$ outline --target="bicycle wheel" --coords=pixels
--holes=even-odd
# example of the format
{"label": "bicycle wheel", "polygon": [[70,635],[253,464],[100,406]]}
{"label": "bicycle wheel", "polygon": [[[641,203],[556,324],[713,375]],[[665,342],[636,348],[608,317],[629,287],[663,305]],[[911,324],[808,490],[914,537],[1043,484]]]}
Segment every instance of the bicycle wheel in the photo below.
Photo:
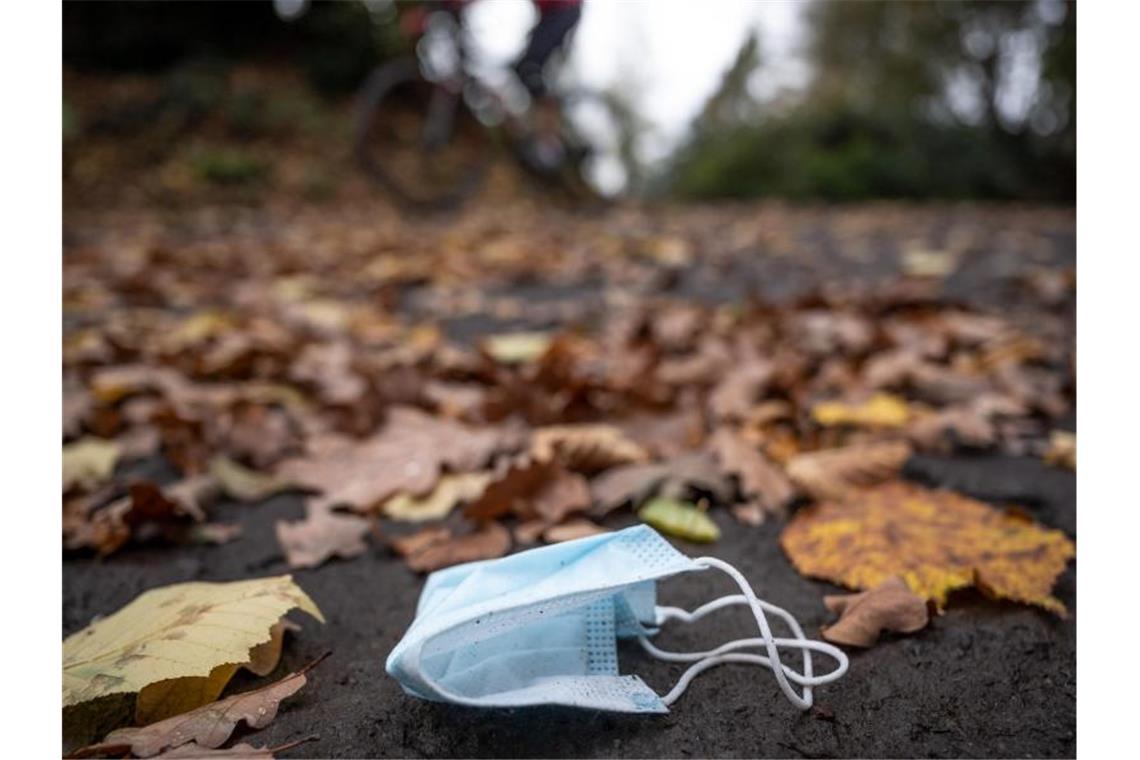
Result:
{"label": "bicycle wheel", "polygon": [[422,77],[414,59],[391,62],[376,69],[365,83],[359,98],[355,142],[356,158],[365,172],[405,205],[424,210],[453,208],[475,192],[483,179],[492,157],[483,128],[469,111],[460,95]]}

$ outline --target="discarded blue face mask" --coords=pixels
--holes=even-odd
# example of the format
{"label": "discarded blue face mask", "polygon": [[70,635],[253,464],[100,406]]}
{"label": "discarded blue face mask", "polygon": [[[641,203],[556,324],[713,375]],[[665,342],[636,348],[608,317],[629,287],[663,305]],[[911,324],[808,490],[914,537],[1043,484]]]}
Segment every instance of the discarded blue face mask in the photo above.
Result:
{"label": "discarded blue face mask", "polygon": [[[800,626],[788,612],[758,599],[743,576],[733,567],[713,557],[689,559],[646,525],[539,548],[498,559],[465,564],[433,573],[426,582],[413,623],[389,656],[385,668],[409,694],[426,699],[474,706],[499,707],[552,704],[634,713],[664,713],[701,671],[723,663],[749,663],[769,667],[785,696],[803,710],[812,706],[812,687],[838,680],[849,667],[845,653],[830,644],[806,639]],[[737,604],[751,607],[761,637],[731,641],[708,651],[684,653],[662,651],[649,641],[663,623],[673,620],[693,622],[716,610]],[[667,577],[712,568],[724,571],[738,584],[742,593],[713,600],[692,612],[656,605],[656,582]],[[660,697],[636,675],[618,675],[616,641],[636,637],[651,656],[668,661],[693,663],[669,693]],[[812,651],[823,653],[836,660],[836,668],[823,675],[813,674]],[[802,672],[781,663],[781,649],[802,649]],[[769,614],[784,620],[794,637],[774,639],[768,621]],[[765,654],[740,652],[747,649],[761,649]]]}

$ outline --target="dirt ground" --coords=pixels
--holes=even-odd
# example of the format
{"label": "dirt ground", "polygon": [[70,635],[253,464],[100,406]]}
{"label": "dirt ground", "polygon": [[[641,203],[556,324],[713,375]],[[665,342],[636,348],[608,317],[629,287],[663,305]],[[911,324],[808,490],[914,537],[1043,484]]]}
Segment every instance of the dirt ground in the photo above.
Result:
{"label": "dirt ground", "polygon": [[[424,580],[378,544],[367,555],[293,573],[327,616],[327,626],[299,617],[303,629],[287,642],[279,676],[331,649],[333,655],[314,672],[307,688],[283,704],[277,720],[256,735],[255,744],[273,746],[314,734],[320,738],[284,753],[286,757],[691,757],[1065,757],[1076,752],[1076,563],[1059,580],[1055,593],[1071,612],[1066,620],[1023,606],[988,601],[975,593],[958,594],[926,630],[908,637],[890,637],[868,652],[852,652],[850,673],[838,682],[817,690],[817,708],[802,714],[783,698],[769,672],[745,666],[724,666],[701,675],[666,716],[629,716],[570,709],[477,710],[420,701],[406,695],[384,671],[384,659],[409,624]],[[145,589],[190,580],[230,580],[289,572],[274,534],[275,521],[303,517],[302,496],[282,495],[253,506],[223,503],[213,511],[220,520],[242,524],[243,537],[223,546],[134,546],[103,560],[71,555],[64,556],[62,625],[65,636],[120,608]],[[1076,536],[1075,476],[1030,457],[914,457],[905,476],[1001,504],[1017,503],[1042,522]],[[685,554],[711,553],[740,568],[762,597],[791,611],[811,634],[830,619],[821,598],[840,589],[799,576],[776,543],[781,525],[773,521],[752,529],[737,524],[722,510],[714,515],[725,536],[712,549],[674,542]],[[807,288],[822,276],[890,269],[889,256],[860,264],[838,257],[829,269],[827,241],[820,242],[821,259],[809,265],[785,259],[740,259],[739,266],[707,268],[699,261],[664,285],[680,297],[732,302],[749,283],[764,292]],[[1018,309],[1010,282],[1019,269],[1018,258],[996,248],[965,263],[945,284],[946,295],[1010,311]],[[727,610],[688,629],[663,631],[663,647],[701,648],[753,633],[747,616],[739,610]],[[662,603],[690,608],[730,590],[727,581],[683,576],[662,584]],[[684,667],[652,661],[635,646],[620,648],[622,672],[641,674],[659,693],[668,689]],[[1056,268],[1071,266],[1076,256],[1071,216],[1061,211],[1063,225],[1040,236],[1050,244],[1038,264]],[[594,290],[582,284],[568,291],[518,286],[530,300],[588,299]],[[448,325],[448,333],[466,340],[500,325],[493,319],[464,318]],[[169,480],[176,473],[159,460],[133,465],[141,473]],[[635,519],[627,511],[610,517],[606,527],[622,527]],[[417,294],[410,292],[404,302],[414,310]],[[73,240],[87,233],[72,229]]]}

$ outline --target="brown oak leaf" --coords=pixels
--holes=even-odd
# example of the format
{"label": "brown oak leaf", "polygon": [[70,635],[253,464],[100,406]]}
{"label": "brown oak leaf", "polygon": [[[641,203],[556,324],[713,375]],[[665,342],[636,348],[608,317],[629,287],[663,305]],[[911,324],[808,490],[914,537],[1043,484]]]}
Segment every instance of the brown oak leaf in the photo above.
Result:
{"label": "brown oak leaf", "polygon": [[588,510],[592,502],[589,484],[582,475],[564,469],[560,464],[537,461],[533,459],[510,464],[502,475],[487,486],[482,495],[467,506],[464,513],[472,519],[481,520],[493,519],[512,513],[522,519],[541,518],[549,524],[559,522],[572,513]]}
{"label": "brown oak leaf", "polygon": [[659,463],[630,465],[614,468],[594,478],[590,484],[594,505],[590,512],[593,517],[600,518],[627,503],[637,506],[660,490],[681,490],[692,488],[710,495],[718,502],[729,503],[733,497],[733,484],[709,454],[699,451]]}
{"label": "brown oak leaf", "polygon": [[795,489],[780,467],[768,460],[762,452],[747,442],[731,429],[719,428],[710,439],[709,446],[725,471],[736,476],[740,482],[742,492],[749,500],[759,504],[767,513],[782,514],[795,495]]}
{"label": "brown oak leaf", "polygon": [[306,518],[296,522],[278,521],[276,525],[277,537],[291,568],[308,568],[315,567],[334,557],[351,559],[367,551],[365,536],[370,530],[369,520],[357,516],[340,514],[323,507],[314,507],[310,504]]}
{"label": "brown oak leaf", "polygon": [[549,543],[557,543],[609,532],[608,530],[587,519],[578,518],[547,528],[542,534],[544,539]]}
{"label": "brown oak leaf", "polygon": [[891,577],[870,590],[852,594],[824,596],[824,603],[829,611],[840,616],[838,621],[822,629],[822,635],[828,641],[849,646],[870,647],[876,643],[882,631],[901,633],[911,633],[920,630],[928,624],[929,612],[926,600],[914,593],[901,578]]}
{"label": "brown oak leaf", "polygon": [[800,489],[815,499],[839,498],[845,495],[850,489],[869,485],[893,478],[898,474],[912,453],[909,445],[901,440],[860,444],[834,449],[827,449],[796,455],[788,462],[786,470],[789,477]]}
{"label": "brown oak leaf", "polygon": [[362,441],[335,435],[326,435],[311,441],[308,456],[286,461],[278,470],[279,475],[301,487],[321,492],[316,504],[329,507],[343,505],[362,512],[378,509],[387,498],[397,493],[421,495],[432,489],[444,468],[456,471],[478,470],[497,452],[515,449],[520,441],[514,428],[472,428],[452,420],[435,418],[413,409],[398,407],[389,410],[387,425],[376,435]]}
{"label": "brown oak leaf", "polygon": [[758,401],[775,374],[775,367],[770,361],[762,359],[752,359],[741,364],[728,372],[711,392],[708,401],[709,410],[714,419],[722,421],[743,419],[754,404]]}
{"label": "brown oak leaf", "polygon": [[454,538],[447,529],[429,528],[392,545],[396,550],[404,554],[406,563],[410,569],[419,572],[429,572],[465,562],[501,557],[509,551],[511,544],[510,532],[498,522],[489,522],[474,532]]}
{"label": "brown oak leaf", "polygon": [[591,475],[614,466],[642,462],[648,460],[648,454],[639,444],[626,437],[620,428],[604,424],[550,426],[536,429],[532,435],[530,453],[533,459],[540,462],[550,462],[557,461],[570,470]]}

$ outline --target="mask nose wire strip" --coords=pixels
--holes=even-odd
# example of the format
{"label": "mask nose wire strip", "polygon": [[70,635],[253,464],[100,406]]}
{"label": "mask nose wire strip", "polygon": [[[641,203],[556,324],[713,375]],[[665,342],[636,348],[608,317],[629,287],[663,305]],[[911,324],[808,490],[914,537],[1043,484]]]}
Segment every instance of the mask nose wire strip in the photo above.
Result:
{"label": "mask nose wire strip", "polygon": [[[658,649],[644,637],[640,637],[641,644],[651,655],[669,661],[694,663],[681,677],[676,685],[662,700],[667,706],[679,698],[695,676],[707,669],[723,663],[742,663],[757,664],[770,668],[786,697],[801,709],[809,709],[813,703],[812,686],[831,682],[842,676],[848,668],[848,659],[841,650],[827,643],[806,639],[800,626],[791,614],[758,598],[745,578],[733,567],[716,558],[705,557],[694,560],[697,564],[718,569],[730,576],[744,593],[720,598],[706,604],[690,613],[678,608],[664,607],[658,610],[659,623],[672,618],[693,622],[723,607],[746,604],[751,608],[761,633],[761,638],[732,641],[708,652],[674,653]],[[803,650],[804,670],[802,675],[780,662],[778,647],[795,647]],[[811,650],[828,655],[836,660],[838,666],[831,672],[817,677],[813,675]],[[765,611],[782,618],[792,630],[794,638],[773,638]],[[752,646],[766,647],[768,656],[737,653],[731,651]],[[803,687],[802,696],[796,693],[789,680]]]}

